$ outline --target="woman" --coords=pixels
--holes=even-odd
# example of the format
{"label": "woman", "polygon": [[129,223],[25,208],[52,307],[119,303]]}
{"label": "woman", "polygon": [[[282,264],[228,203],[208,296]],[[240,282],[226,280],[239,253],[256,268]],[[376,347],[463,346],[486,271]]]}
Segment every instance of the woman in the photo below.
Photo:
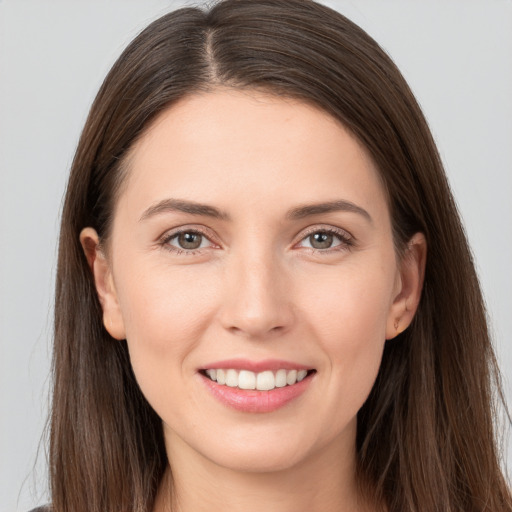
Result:
{"label": "woman", "polygon": [[56,295],[54,368],[55,374],[50,451],[52,505],[54,511],[181,511],[226,508],[232,510],[422,510],[512,510],[510,494],[500,469],[492,419],[497,370],[487,331],[484,308],[470,253],[435,146],[419,107],[396,67],[372,39],[343,16],[313,2],[292,0],[226,1],[206,12],[185,8],[158,19],[130,44],[106,78],[86,123],[72,168],[62,218]]}

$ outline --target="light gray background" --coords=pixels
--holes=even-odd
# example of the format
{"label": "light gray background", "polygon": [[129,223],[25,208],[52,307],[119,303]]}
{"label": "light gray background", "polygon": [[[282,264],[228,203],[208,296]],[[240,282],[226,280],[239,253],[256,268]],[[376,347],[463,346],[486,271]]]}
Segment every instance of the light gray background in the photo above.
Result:
{"label": "light gray background", "polygon": [[[51,337],[52,296],[59,211],[67,173],[86,114],[103,77],[127,43],[152,19],[185,2],[156,0],[106,0],[100,1],[0,0],[0,512],[25,511],[45,500],[45,454],[42,448],[35,473],[33,468],[48,405],[47,394]],[[489,310],[510,403],[512,395],[512,348],[509,341],[512,330],[512,71],[512,2],[508,0],[453,1],[375,0],[331,1],[327,2],[361,25],[390,53],[404,73],[424,109],[440,149],[471,242]]]}

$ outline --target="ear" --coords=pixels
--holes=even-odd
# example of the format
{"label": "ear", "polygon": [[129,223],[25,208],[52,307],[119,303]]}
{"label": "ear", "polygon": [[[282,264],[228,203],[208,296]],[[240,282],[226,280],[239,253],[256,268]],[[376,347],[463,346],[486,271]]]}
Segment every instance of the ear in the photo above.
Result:
{"label": "ear", "polygon": [[111,268],[106,256],[100,245],[98,233],[92,228],[88,227],[82,230],[80,234],[80,241],[90,268],[93,275],[96,288],[103,312],[103,323],[105,328],[114,339],[122,340],[126,338],[124,323],[115,288]]}
{"label": "ear", "polygon": [[400,262],[396,294],[390,309],[386,329],[386,339],[391,339],[401,333],[410,325],[418,307],[420,300],[423,286],[427,251],[427,246],[425,236],[421,233],[416,233],[407,244],[407,249]]}

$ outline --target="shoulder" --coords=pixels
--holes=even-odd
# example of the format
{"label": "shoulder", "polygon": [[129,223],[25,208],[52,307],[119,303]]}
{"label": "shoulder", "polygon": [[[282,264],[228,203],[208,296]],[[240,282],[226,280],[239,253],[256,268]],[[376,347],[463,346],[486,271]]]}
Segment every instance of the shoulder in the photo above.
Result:
{"label": "shoulder", "polygon": [[42,506],[37,508],[36,508],[30,511],[31,512],[50,512],[50,507],[48,506]]}

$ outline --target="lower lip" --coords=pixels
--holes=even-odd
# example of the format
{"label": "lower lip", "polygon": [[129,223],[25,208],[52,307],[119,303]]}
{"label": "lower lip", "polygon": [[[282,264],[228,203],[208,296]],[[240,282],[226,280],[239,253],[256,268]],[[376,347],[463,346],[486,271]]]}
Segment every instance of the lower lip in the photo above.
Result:
{"label": "lower lip", "polygon": [[225,385],[221,385],[205,376],[201,375],[203,381],[213,396],[225,405],[242,412],[265,413],[276,411],[300,396],[306,391],[310,384],[314,374],[310,374],[300,382],[280,388],[275,388],[269,391],[247,390],[243,390],[236,387],[230,387]]}

